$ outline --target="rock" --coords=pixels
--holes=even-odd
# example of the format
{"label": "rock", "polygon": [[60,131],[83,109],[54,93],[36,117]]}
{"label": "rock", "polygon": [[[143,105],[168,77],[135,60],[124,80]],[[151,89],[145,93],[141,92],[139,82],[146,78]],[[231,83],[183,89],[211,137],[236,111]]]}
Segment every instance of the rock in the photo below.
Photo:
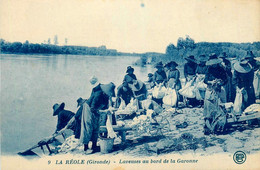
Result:
{"label": "rock", "polygon": [[220,153],[223,152],[223,148],[220,146],[213,146],[211,147],[207,147],[206,150],[207,153],[210,154]]}
{"label": "rock", "polygon": [[162,150],[169,147],[174,144],[174,141],[172,140],[166,139],[162,139],[164,140],[160,140],[157,144],[156,147],[158,150]]}
{"label": "rock", "polygon": [[235,138],[231,137],[228,137],[226,141],[225,140],[226,150],[229,152],[233,152],[238,149],[243,147],[243,143],[239,140]]}
{"label": "rock", "polygon": [[195,150],[195,153],[198,154],[202,154],[203,152],[203,154],[207,152],[204,150],[205,149],[199,148]]}
{"label": "rock", "polygon": [[235,132],[231,134],[231,136],[237,139],[239,139],[247,137],[248,135],[242,132],[243,133],[239,132]]}

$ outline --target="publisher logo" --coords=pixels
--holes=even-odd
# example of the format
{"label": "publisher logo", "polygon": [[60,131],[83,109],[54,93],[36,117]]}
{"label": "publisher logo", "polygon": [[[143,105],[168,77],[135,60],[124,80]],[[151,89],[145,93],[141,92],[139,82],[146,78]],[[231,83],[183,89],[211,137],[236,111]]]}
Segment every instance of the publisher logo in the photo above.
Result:
{"label": "publisher logo", "polygon": [[246,154],[242,151],[238,151],[234,153],[233,158],[234,162],[238,164],[243,164],[246,160]]}

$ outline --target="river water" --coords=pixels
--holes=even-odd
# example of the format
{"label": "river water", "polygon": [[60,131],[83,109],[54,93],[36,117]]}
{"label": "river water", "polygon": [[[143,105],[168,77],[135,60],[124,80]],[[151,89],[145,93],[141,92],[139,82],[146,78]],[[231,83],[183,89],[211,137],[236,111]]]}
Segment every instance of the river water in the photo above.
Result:
{"label": "river water", "polygon": [[[29,148],[43,138],[52,134],[55,130],[57,121],[57,117],[52,117],[52,106],[56,103],[66,102],[65,109],[76,112],[77,108],[76,100],[80,97],[85,98],[89,98],[92,88],[89,82],[90,76],[95,75],[101,83],[105,83],[114,82],[116,86],[121,85],[127,66],[139,59],[139,57],[119,56],[92,56],[58,55],[23,55],[1,54],[0,58],[1,68],[1,150],[2,154],[12,155]],[[143,67],[133,66],[135,69],[135,73],[138,79],[145,81],[147,80],[147,74],[155,70],[151,67]]]}

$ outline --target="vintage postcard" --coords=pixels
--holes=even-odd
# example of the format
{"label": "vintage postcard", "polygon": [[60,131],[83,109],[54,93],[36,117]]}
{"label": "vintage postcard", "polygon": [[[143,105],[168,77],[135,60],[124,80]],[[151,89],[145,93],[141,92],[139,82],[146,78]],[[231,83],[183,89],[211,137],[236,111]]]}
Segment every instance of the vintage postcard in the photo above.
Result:
{"label": "vintage postcard", "polygon": [[260,0],[254,0],[134,0],[0,0],[0,9],[1,120],[0,165],[2,170],[33,169],[55,170],[62,169],[109,169],[114,170],[139,169],[260,169],[260,34]]}

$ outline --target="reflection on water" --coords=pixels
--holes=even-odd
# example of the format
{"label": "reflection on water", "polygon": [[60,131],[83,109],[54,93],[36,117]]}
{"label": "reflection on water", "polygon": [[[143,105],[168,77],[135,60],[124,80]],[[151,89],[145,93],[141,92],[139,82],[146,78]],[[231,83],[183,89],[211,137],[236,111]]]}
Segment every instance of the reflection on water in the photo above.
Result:
{"label": "reflection on water", "polygon": [[[53,104],[58,103],[65,102],[65,108],[76,113],[76,101],[79,97],[88,98],[91,92],[92,87],[90,85],[89,80],[92,75],[96,75],[101,83],[114,82],[117,86],[121,84],[126,71],[126,67],[138,59],[137,57],[117,56],[108,57],[94,56],[55,55],[50,55],[46,56],[40,55],[5,55],[1,54],[0,58],[1,68],[1,136],[2,140],[1,145],[2,153],[7,154],[14,154],[28,148],[33,145],[41,139],[52,134],[55,130],[57,118],[52,116],[52,108]],[[147,73],[155,71],[150,67],[137,67],[133,66],[135,69],[135,73],[138,79],[147,80]]]}

